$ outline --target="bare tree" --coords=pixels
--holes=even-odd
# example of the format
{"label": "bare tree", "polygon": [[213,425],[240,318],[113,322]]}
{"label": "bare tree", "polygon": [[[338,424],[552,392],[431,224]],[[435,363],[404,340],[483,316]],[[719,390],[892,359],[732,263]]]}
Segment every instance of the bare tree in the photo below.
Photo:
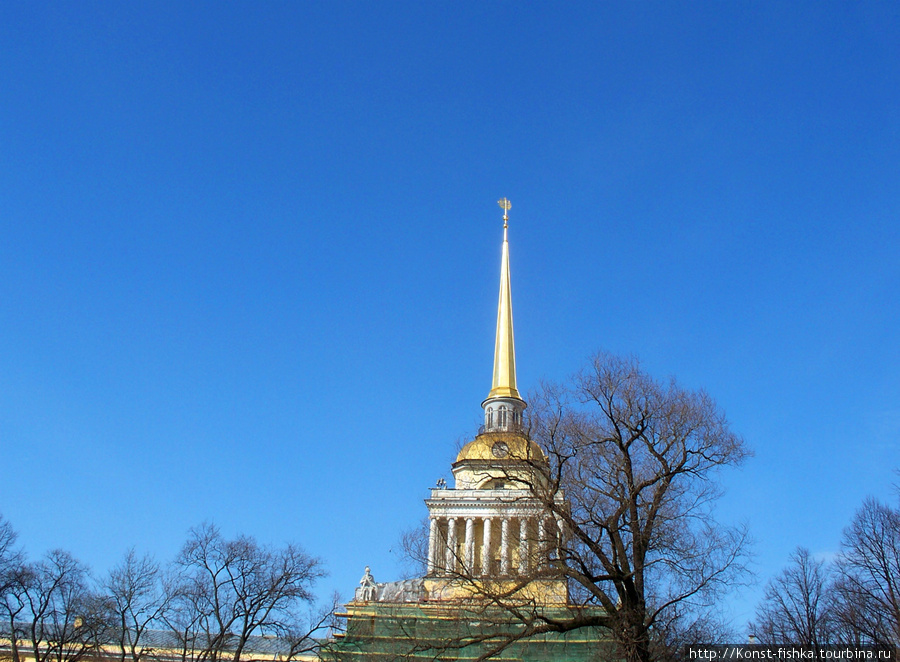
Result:
{"label": "bare tree", "polygon": [[892,645],[891,629],[889,616],[880,610],[870,594],[860,588],[857,582],[842,574],[837,574],[833,588],[833,607],[835,636],[838,643],[860,646],[879,645]]}
{"label": "bare tree", "polygon": [[67,552],[60,550],[55,550],[48,553],[42,561],[26,566],[21,575],[21,599],[25,606],[23,613],[29,622],[26,637],[30,640],[32,657],[35,662],[76,662],[95,650],[105,639],[108,615],[101,600],[90,592],[87,582],[87,572],[84,566]]}
{"label": "bare tree", "polygon": [[312,602],[311,586],[324,572],[321,562],[292,544],[278,549],[263,548],[251,537],[242,536],[226,541],[215,526],[206,524],[192,530],[177,562],[181,570],[173,603],[176,608],[168,620],[178,629],[186,654],[190,648],[198,660],[218,660],[228,655],[236,662],[242,658],[249,639],[255,635],[290,635],[295,641],[298,637],[298,624],[303,621],[302,607]]}
{"label": "bare tree", "polygon": [[[528,465],[531,472],[511,471],[507,479],[528,491],[561,526],[565,534],[539,544],[550,546],[549,563],[534,563],[529,572],[510,581],[489,582],[474,574],[466,575],[465,564],[459,563],[461,581],[468,581],[485,603],[504,610],[520,627],[489,635],[496,642],[480,659],[488,659],[510,643],[546,632],[564,632],[590,627],[608,628],[618,648],[618,655],[631,662],[646,662],[672,655],[673,642],[687,643],[699,636],[720,640],[722,633],[713,609],[717,600],[745,575],[746,530],[716,523],[712,509],[721,492],[717,479],[719,469],[740,464],[749,455],[742,439],[732,431],[725,416],[708,393],[684,389],[673,380],[661,383],[644,372],[636,359],[597,354],[583,371],[563,385],[546,384],[530,399],[530,438],[546,451],[547,461],[528,451],[526,456],[508,458]],[[576,608],[550,615],[536,601],[523,599],[521,589],[535,580],[564,579]]]}
{"label": "bare tree", "polygon": [[15,575],[23,560],[23,554],[16,546],[18,536],[11,524],[0,515],[0,592],[5,593],[13,585]]}
{"label": "bare tree", "polygon": [[128,658],[133,662],[139,662],[154,651],[146,639],[147,631],[161,622],[161,617],[169,602],[169,597],[163,588],[160,566],[149,556],[139,558],[131,548],[120,564],[112,569],[104,582],[104,588],[111,617],[114,624],[109,635],[119,650],[119,659],[123,662]]}
{"label": "bare tree", "polygon": [[808,550],[801,547],[792,554],[790,565],[779,575],[767,584],[762,603],[757,607],[755,623],[750,628],[758,636],[761,643],[815,646],[820,646],[835,643],[836,639],[831,571],[823,561],[814,559]]}
{"label": "bare tree", "polygon": [[[712,505],[722,492],[715,479],[719,467],[740,464],[748,454],[742,439],[731,430],[724,415],[708,393],[683,389],[673,380],[663,383],[644,373],[636,360],[599,353],[567,387],[547,387],[535,402],[532,435],[548,451],[549,463],[543,470],[544,479],[530,487],[550,512],[564,522],[568,534],[559,551],[559,570],[577,589],[586,604],[600,605],[605,613],[598,623],[610,627],[625,659],[644,662],[654,656],[654,648],[677,635],[673,629],[693,621],[686,614],[703,614],[742,573],[747,531],[718,524],[712,516]],[[566,495],[567,505],[554,497],[561,491]]]}
{"label": "bare tree", "polygon": [[404,580],[424,576],[427,571],[428,547],[429,543],[428,521],[426,517],[415,526],[402,531],[396,545],[396,553],[402,565],[401,577]]}
{"label": "bare tree", "polygon": [[843,638],[851,642],[892,645],[900,645],[900,510],[870,498],[866,500],[843,535],[842,550],[837,562],[839,577],[836,584],[836,616]]}
{"label": "bare tree", "polygon": [[334,632],[338,629],[338,623],[340,619],[336,616],[341,600],[339,594],[335,593],[331,597],[331,603],[324,606],[310,606],[305,616],[301,618],[296,618],[288,628],[282,632],[281,637],[284,647],[281,653],[281,659],[285,661],[293,660],[302,655],[307,655],[319,651],[320,642],[316,635]]}
{"label": "bare tree", "polygon": [[25,608],[22,589],[24,576],[24,554],[16,547],[17,535],[10,523],[0,516],[0,609],[3,613],[4,620],[9,626],[9,637],[12,662],[20,662],[19,642],[25,633],[21,629],[18,622],[19,616]]}
{"label": "bare tree", "polygon": [[9,628],[8,633],[10,644],[12,662],[20,662],[20,647],[27,635],[22,622],[23,615],[26,611],[27,604],[25,592],[26,583],[30,578],[30,569],[24,563],[11,567],[5,581],[5,588],[3,594],[3,601],[0,605],[4,613],[4,619]]}
{"label": "bare tree", "polygon": [[[209,636],[202,633],[207,623],[207,601],[204,597],[203,587],[196,582],[192,582],[176,575],[166,577],[164,592],[167,596],[169,608],[160,616],[177,643],[181,662],[202,658],[200,653],[208,648]],[[209,653],[204,653],[202,657],[209,657]]]}

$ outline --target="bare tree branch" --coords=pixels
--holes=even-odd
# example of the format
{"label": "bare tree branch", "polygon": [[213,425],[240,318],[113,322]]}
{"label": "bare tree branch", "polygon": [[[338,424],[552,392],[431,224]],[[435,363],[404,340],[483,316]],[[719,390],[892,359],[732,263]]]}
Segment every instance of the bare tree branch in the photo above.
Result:
{"label": "bare tree branch", "polygon": [[298,608],[312,601],[311,585],[325,574],[320,560],[310,556],[292,544],[275,550],[261,546],[253,539],[244,535],[227,541],[215,526],[206,524],[192,530],[178,560],[180,574],[174,585],[172,604],[174,612],[167,618],[179,637],[186,658],[192,656],[199,660],[220,660],[226,653],[236,662],[240,661],[250,636],[297,634]]}
{"label": "bare tree branch", "polygon": [[762,602],[756,610],[756,620],[751,629],[762,643],[813,646],[820,646],[836,643],[833,600],[833,580],[830,570],[823,561],[814,560],[806,548],[798,548],[791,557],[791,563],[782,573],[767,584]]}

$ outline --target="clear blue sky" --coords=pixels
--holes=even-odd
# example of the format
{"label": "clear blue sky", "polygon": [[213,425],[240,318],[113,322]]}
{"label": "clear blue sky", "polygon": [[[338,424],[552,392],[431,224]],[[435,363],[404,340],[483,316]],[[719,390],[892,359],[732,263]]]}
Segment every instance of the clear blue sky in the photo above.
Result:
{"label": "clear blue sky", "polygon": [[[349,596],[368,563],[379,582],[398,578],[397,535],[424,518],[426,490],[449,471],[458,438],[474,432],[490,382],[501,230],[498,197],[511,198],[511,257],[520,389],[568,375],[598,348],[638,355],[652,373],[710,391],[757,454],[744,469],[729,474],[720,518],[751,524],[761,582],[781,567],[797,544],[824,556],[836,551],[842,529],[868,493],[890,499],[900,456],[900,5],[891,2],[525,3],[502,2],[42,3],[10,0],[0,4],[0,434],[6,469],[0,485],[0,508],[33,556],[63,546],[102,574],[131,546],[170,560],[193,525],[211,519],[229,535],[244,531],[266,542],[296,541],[325,560],[332,574],[319,588]],[[760,587],[731,599],[738,625],[750,615]]]}

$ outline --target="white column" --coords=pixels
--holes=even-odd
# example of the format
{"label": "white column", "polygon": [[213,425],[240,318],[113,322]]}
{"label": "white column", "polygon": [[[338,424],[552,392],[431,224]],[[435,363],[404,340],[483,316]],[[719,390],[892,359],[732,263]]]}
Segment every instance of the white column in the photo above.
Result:
{"label": "white column", "polygon": [[507,575],[510,569],[509,548],[509,521],[506,517],[501,520],[501,575]]}
{"label": "white column", "polygon": [[483,523],[483,538],[481,564],[482,575],[486,576],[490,574],[491,556],[491,518],[484,518]]}
{"label": "white column", "polygon": [[565,525],[564,520],[560,518],[556,520],[556,539],[557,559],[562,559],[562,549],[564,545],[565,538],[564,533],[564,529]]}
{"label": "white column", "polygon": [[474,525],[474,519],[470,517],[465,520],[465,568],[464,570],[467,575],[473,573],[475,566],[474,551],[475,553]]}
{"label": "white column", "polygon": [[528,572],[528,556],[529,552],[528,533],[528,519],[524,517],[519,519],[520,534],[519,537],[519,573],[523,575]]}
{"label": "white column", "polygon": [[542,515],[538,520],[537,550],[536,551],[536,567],[540,568],[545,565],[546,557],[546,535],[545,520]]}
{"label": "white column", "polygon": [[435,517],[429,517],[429,534],[428,557],[428,563],[427,567],[429,576],[436,571],[436,560],[437,542],[438,534],[437,521]]}
{"label": "white column", "polygon": [[449,572],[454,573],[457,568],[457,549],[456,518],[448,518],[447,556],[445,564],[445,569]]}

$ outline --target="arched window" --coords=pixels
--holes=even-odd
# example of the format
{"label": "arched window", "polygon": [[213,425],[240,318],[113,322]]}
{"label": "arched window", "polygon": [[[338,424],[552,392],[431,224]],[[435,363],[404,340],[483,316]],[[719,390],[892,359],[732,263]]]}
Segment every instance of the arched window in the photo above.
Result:
{"label": "arched window", "polygon": [[500,420],[499,422],[501,427],[505,428],[507,425],[507,411],[505,406],[501,405],[500,408]]}

